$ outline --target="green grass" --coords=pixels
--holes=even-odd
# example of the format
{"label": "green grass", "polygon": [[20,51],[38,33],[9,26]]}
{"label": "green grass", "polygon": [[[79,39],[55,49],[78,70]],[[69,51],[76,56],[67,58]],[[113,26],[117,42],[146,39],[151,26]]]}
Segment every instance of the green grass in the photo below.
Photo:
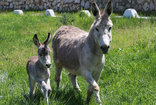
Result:
{"label": "green grass", "polygon": [[[124,104],[138,105],[142,104],[145,105],[156,104],[156,62],[156,20],[133,19],[119,18],[114,18],[118,14],[113,14],[111,18],[114,25],[112,29],[113,39],[110,52],[106,56],[106,61],[105,66],[100,79],[98,83],[100,87],[100,94],[103,104],[108,105]],[[48,16],[44,16],[44,11],[36,12],[29,12],[25,12],[24,16],[15,15],[11,12],[1,12],[0,15],[0,88],[0,101],[1,105],[37,105],[35,104],[41,105],[45,104],[43,97],[39,90],[36,88],[35,96],[34,100],[29,99],[28,95],[29,89],[28,76],[26,70],[26,65],[27,61],[30,56],[37,55],[37,51],[36,47],[33,43],[32,39],[34,34],[37,33],[40,40],[43,42],[46,38],[49,32],[53,35],[58,28],[62,25],[73,25],[85,30],[85,31],[89,31],[89,29],[94,20],[94,17],[88,18],[85,16],[79,14],[79,12],[75,13],[57,13],[56,16],[62,16],[64,19],[60,17],[56,18],[52,18]],[[52,60],[51,75],[50,79],[51,81],[52,92],[49,98],[50,104],[57,105],[85,105],[86,95],[88,85],[82,77],[78,77],[78,82],[82,91],[82,92],[78,94],[74,91],[71,83],[67,75],[69,73],[64,70],[60,89],[57,92],[54,79],[55,74],[53,61]],[[91,105],[96,104],[94,96],[90,103]],[[51,55],[52,58],[52,52]]]}

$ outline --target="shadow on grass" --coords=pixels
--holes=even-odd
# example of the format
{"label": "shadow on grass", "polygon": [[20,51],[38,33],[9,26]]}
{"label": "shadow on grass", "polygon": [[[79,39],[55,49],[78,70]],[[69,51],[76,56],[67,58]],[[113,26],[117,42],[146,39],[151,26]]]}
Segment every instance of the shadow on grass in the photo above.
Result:
{"label": "shadow on grass", "polygon": [[[49,104],[51,105],[55,104],[56,105],[86,105],[86,102],[84,96],[83,98],[81,91],[80,93],[76,92],[73,88],[68,85],[60,89],[56,90],[56,88],[51,88],[53,89],[49,96]],[[18,101],[18,103],[22,104],[26,104],[27,103],[29,105],[39,105],[41,104],[46,105],[46,101],[45,103],[44,98],[42,94],[39,90],[40,89],[36,89],[35,94],[33,99],[30,99],[27,93],[26,95],[25,93],[24,97],[23,95],[24,99]]]}
{"label": "shadow on grass", "polygon": [[68,85],[63,88],[64,89],[53,90],[51,94],[50,95],[50,99],[54,97],[54,99],[57,103],[57,104],[61,105],[59,104],[64,105],[86,105],[86,102],[84,96],[83,98],[81,91],[80,93],[76,92],[73,88]]}
{"label": "shadow on grass", "polygon": [[[26,94],[25,93],[24,98],[26,102],[23,102],[24,103],[28,103],[30,105],[40,105],[42,100],[44,104],[44,98],[42,94],[39,90],[40,89],[36,89],[36,91],[34,96],[31,100],[28,94]],[[21,102],[21,103],[22,103],[22,102]]]}

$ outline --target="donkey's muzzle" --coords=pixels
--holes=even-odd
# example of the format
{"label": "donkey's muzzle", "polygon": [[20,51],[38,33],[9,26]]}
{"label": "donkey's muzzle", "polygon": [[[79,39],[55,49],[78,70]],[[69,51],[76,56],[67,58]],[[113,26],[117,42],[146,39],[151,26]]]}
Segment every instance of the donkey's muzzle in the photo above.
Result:
{"label": "donkey's muzzle", "polygon": [[49,68],[50,68],[51,64],[46,64],[46,67]]}
{"label": "donkey's muzzle", "polygon": [[101,46],[101,51],[102,49],[103,54],[107,54],[109,52],[110,46]]}

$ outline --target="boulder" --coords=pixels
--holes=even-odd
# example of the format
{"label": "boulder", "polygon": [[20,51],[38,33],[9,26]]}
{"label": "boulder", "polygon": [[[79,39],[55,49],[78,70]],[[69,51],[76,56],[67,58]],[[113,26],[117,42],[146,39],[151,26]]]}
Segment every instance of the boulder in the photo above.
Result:
{"label": "boulder", "polygon": [[84,10],[80,11],[80,14],[84,14],[88,16],[89,17],[91,17],[91,15],[89,11],[87,10]]}
{"label": "boulder", "polygon": [[16,14],[23,15],[23,11],[21,10],[14,10],[14,12],[12,13]]}
{"label": "boulder", "polygon": [[123,17],[130,18],[139,18],[139,17],[136,10],[134,9],[126,9],[123,15]]}
{"label": "boulder", "polygon": [[48,9],[45,11],[45,15],[50,15],[52,17],[56,17],[53,10],[52,9]]}

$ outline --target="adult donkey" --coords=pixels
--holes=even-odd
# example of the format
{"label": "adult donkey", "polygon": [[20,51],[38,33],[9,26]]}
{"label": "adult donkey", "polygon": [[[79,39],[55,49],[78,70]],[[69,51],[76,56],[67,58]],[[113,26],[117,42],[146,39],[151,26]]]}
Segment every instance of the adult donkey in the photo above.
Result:
{"label": "adult donkey", "polygon": [[100,11],[96,3],[92,3],[92,12],[95,17],[95,20],[90,29],[89,33],[86,32],[76,27],[72,26],[61,26],[56,32],[53,37],[52,47],[53,49],[53,57],[55,65],[55,79],[57,87],[58,88],[59,88],[59,84],[61,80],[62,76],[61,75],[62,67],[63,67],[69,71],[69,76],[73,85],[75,89],[79,91],[80,89],[78,83],[77,85],[76,75],[82,75],[89,84],[88,90],[87,93],[87,102],[89,102],[91,96],[94,92],[97,103],[101,103],[99,92],[99,87],[97,83],[98,80],[100,76],[104,66],[105,58],[104,54],[107,54],[110,48],[109,42],[110,43],[112,39],[111,30],[112,25],[112,21],[109,18],[112,12],[113,8],[112,4],[112,0],[109,0],[102,14]]}

